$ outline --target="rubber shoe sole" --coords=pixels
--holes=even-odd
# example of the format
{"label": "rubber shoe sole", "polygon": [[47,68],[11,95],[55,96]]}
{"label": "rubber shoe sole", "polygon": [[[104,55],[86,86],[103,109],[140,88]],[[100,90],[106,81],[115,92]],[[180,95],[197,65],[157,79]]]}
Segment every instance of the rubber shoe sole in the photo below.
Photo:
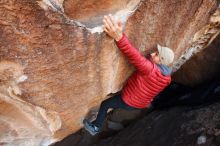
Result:
{"label": "rubber shoe sole", "polygon": [[86,120],[83,120],[84,127],[86,131],[87,131],[93,136],[99,133],[99,131],[96,131],[94,126],[93,128],[92,125],[89,121],[85,119]]}

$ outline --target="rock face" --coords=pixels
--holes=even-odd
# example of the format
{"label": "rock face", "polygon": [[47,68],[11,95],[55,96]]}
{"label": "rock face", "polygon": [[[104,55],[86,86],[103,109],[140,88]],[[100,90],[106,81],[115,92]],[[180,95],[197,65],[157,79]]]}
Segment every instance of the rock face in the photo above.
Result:
{"label": "rock face", "polygon": [[147,145],[152,146],[156,146],[167,145],[171,146],[200,145],[208,146],[209,145],[220,145],[220,129],[219,124],[220,120],[219,115],[220,114],[218,109],[220,106],[219,102],[216,104],[200,108],[186,108],[188,107],[171,108],[167,110],[159,111],[155,111],[151,113],[145,117],[134,124],[129,126],[124,130],[115,136],[102,141],[94,145],[99,146],[105,145],[106,146],[135,146],[133,145],[142,146]]}
{"label": "rock face", "polygon": [[[102,32],[101,25],[101,19],[105,13],[112,13],[116,20],[121,20],[124,24],[125,28],[125,32],[136,47],[143,51],[154,47],[158,43],[173,48],[176,54],[175,63],[176,70],[185,62],[181,59],[182,55],[188,59],[195,53],[203,49],[216,37],[219,32],[219,19],[218,0],[177,1],[151,1],[127,0],[122,2],[114,0],[110,2],[91,0],[93,1],[49,0],[36,1],[22,0],[18,1],[14,0],[7,1],[0,1],[0,105],[0,124],[0,144],[4,145],[47,145],[59,140],[82,127],[81,121],[92,108],[96,108],[99,104],[108,94],[117,92],[122,88],[123,84],[127,78],[132,72],[132,68],[116,47],[113,40],[108,37]],[[197,43],[201,38],[203,38],[203,43]],[[189,72],[193,72],[192,67]],[[203,35],[206,33],[210,35]]]}
{"label": "rock face", "polygon": [[212,77],[217,75],[218,76],[220,72],[219,68],[220,64],[220,54],[219,47],[218,47],[220,44],[220,35],[218,35],[216,39],[205,49],[198,53],[189,60],[191,61],[187,61],[174,75],[173,78],[175,81],[184,83],[184,84],[193,86],[197,84],[199,84],[203,81],[211,79]]}

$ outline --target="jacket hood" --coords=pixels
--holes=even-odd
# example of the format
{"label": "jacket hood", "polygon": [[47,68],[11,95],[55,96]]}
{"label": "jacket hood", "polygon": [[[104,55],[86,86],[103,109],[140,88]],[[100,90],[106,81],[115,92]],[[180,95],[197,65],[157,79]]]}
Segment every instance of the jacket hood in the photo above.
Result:
{"label": "jacket hood", "polygon": [[161,72],[164,76],[168,76],[171,75],[172,71],[172,68],[168,66],[161,64],[157,64],[157,65],[159,68]]}

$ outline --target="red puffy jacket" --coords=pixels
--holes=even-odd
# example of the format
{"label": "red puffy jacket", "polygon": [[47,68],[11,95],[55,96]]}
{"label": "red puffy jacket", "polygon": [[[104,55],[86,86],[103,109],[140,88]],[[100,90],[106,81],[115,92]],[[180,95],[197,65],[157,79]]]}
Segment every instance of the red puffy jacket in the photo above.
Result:
{"label": "red puffy jacket", "polygon": [[160,93],[164,88],[170,84],[171,80],[171,76],[164,76],[157,65],[146,58],[140,54],[140,53],[137,49],[132,46],[127,37],[123,33],[123,37],[117,42],[116,43],[118,47],[124,55],[128,58],[129,62],[133,64],[136,68],[136,70],[129,78],[122,91],[122,98],[125,103],[133,107],[138,108],[146,108],[156,95]]}

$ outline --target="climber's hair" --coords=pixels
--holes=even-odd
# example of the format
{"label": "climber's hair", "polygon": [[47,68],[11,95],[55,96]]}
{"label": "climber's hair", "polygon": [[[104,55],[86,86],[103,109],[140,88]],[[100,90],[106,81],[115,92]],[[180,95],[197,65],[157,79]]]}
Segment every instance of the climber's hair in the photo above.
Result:
{"label": "climber's hair", "polygon": [[147,58],[149,58],[151,53],[153,53],[157,51],[158,51],[156,46],[152,47],[150,50],[148,49],[143,52],[143,55]]}

